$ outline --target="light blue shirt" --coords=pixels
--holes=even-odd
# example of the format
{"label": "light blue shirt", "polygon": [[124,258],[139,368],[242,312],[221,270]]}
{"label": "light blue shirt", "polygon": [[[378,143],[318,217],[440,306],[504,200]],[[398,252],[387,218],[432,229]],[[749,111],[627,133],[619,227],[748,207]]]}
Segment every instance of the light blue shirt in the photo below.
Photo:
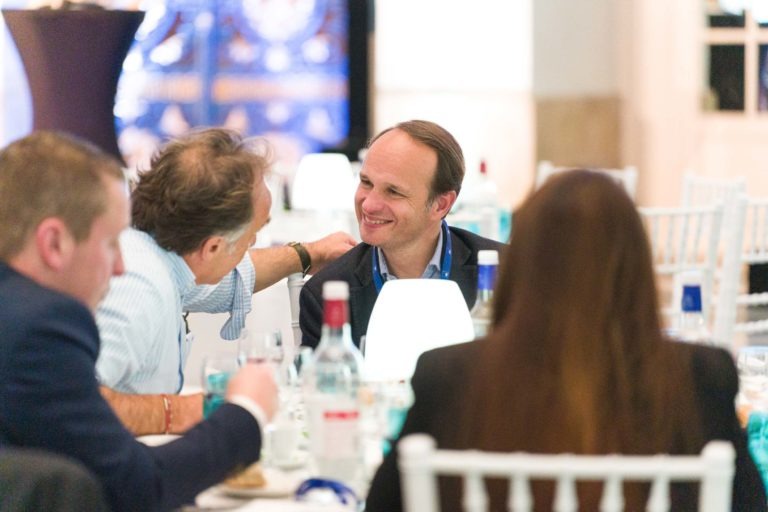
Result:
{"label": "light blue shirt", "polygon": [[[439,235],[436,249],[420,278],[428,279],[435,278],[440,278],[441,266],[441,257],[443,242],[443,231],[441,228]],[[394,280],[399,279],[395,275],[389,272],[384,253],[378,246],[377,248],[380,270],[381,275],[384,281]]]}
{"label": "light blue shirt", "polygon": [[96,367],[97,376],[101,384],[121,392],[132,393],[177,393],[183,385],[183,369],[190,347],[192,337],[187,335],[183,316],[183,312],[230,312],[230,317],[221,330],[223,339],[236,339],[245,324],[245,318],[251,307],[251,300],[255,282],[255,271],[250,257],[247,253],[238,266],[217,285],[196,285],[194,273],[179,255],[161,248],[149,234],[130,228],[121,235],[120,240],[125,266],[125,274],[111,279],[109,292],[96,311],[96,319],[101,339],[101,347]]}

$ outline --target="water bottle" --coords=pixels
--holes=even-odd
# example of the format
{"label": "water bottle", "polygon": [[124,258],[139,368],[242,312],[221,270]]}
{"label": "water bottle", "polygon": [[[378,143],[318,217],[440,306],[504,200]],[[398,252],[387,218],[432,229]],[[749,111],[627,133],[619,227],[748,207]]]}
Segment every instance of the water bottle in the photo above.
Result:
{"label": "water bottle", "polygon": [[702,308],[702,294],[700,273],[693,273],[689,272],[682,276],[681,284],[682,288],[681,299],[680,305],[681,305],[677,328],[675,333],[677,338],[682,341],[694,343],[712,343],[712,338],[706,324]]}
{"label": "water bottle", "polygon": [[362,357],[352,341],[348,315],[349,288],[347,282],[329,281],[323,285],[324,317],[321,338],[310,365],[303,373],[303,385],[305,390],[311,453],[316,463],[319,476],[349,483],[357,482],[362,474],[362,442],[360,430],[360,406],[358,395],[361,383]]}
{"label": "water bottle", "polygon": [[500,231],[499,222],[498,194],[497,186],[489,177],[485,160],[481,160],[479,170],[479,178],[476,186],[475,207],[479,209],[481,220],[481,235],[487,238],[498,240]]}
{"label": "water bottle", "polygon": [[485,161],[480,162],[479,173],[468,175],[464,182],[461,194],[455,204],[451,224],[461,227],[484,237],[499,240],[507,237],[507,232],[502,237],[500,227],[500,210],[498,206],[498,192],[496,184],[489,178]]}
{"label": "water bottle", "polygon": [[473,324],[475,338],[485,337],[488,333],[492,321],[493,311],[493,290],[495,283],[498,264],[498,251],[494,250],[480,250],[478,253],[478,276],[477,297],[474,305],[470,313]]}

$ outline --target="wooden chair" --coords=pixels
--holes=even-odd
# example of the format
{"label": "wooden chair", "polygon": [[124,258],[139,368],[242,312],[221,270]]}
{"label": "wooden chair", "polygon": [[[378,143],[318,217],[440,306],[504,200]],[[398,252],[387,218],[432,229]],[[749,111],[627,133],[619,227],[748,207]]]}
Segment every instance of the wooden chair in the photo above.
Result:
{"label": "wooden chair", "polygon": [[[604,168],[590,168],[591,171],[604,173],[610,176],[620,183],[627,193],[634,201],[636,197],[638,175],[636,167],[632,166],[616,169]],[[540,161],[537,167],[535,186],[538,190],[546,180],[553,175],[562,172],[575,169],[575,167],[554,166],[550,161]]]}
{"label": "wooden chair", "polygon": [[625,455],[590,456],[566,454],[550,455],[519,453],[491,453],[475,451],[438,450],[432,437],[425,434],[411,434],[399,443],[399,463],[405,510],[409,512],[437,512],[439,508],[437,475],[463,476],[463,509],[468,512],[488,511],[488,500],[483,479],[488,477],[509,479],[508,511],[529,512],[534,509],[529,480],[547,479],[556,481],[554,508],[557,512],[574,512],[578,510],[576,481],[600,481],[604,483],[600,507],[601,512],[618,512],[623,510],[623,481],[646,481],[652,483],[646,510],[650,512],[670,511],[670,482],[685,481],[699,481],[699,512],[723,512],[731,510],[732,482],[735,469],[735,450],[729,442],[713,441],[707,444],[699,456],[651,455],[647,456]]}

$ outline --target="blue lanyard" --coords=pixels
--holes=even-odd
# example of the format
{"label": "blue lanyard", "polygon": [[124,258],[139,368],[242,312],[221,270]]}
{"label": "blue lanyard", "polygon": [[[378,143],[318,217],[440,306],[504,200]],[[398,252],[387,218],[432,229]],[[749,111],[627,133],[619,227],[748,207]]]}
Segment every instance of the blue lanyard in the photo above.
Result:
{"label": "blue lanyard", "polygon": [[[443,253],[441,262],[440,279],[449,279],[452,260],[452,250],[451,235],[445,220],[443,220],[441,228],[443,233]],[[373,247],[372,254],[372,270],[374,283],[378,294],[383,286],[384,279],[380,271],[380,267],[377,248]]]}

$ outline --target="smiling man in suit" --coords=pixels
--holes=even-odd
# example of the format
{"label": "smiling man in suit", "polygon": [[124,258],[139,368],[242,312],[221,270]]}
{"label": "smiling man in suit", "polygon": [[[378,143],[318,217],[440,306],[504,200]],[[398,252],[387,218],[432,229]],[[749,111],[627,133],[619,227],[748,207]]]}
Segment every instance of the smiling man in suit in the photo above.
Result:
{"label": "smiling man in suit", "polygon": [[350,286],[350,316],[353,342],[359,346],[361,336],[366,333],[371,312],[383,283],[392,279],[415,278],[451,279],[459,285],[468,307],[475,303],[477,286],[477,251],[488,249],[502,250],[503,244],[448,225],[444,220],[458,197],[465,172],[464,158],[460,146],[452,135],[443,128],[429,121],[415,120],[401,123],[383,131],[372,139],[360,173],[360,183],[355,195],[355,207],[362,243],[313,276],[303,288],[300,297],[300,320],[303,346],[317,347],[322,323],[322,284],[329,280],[346,280]]}

